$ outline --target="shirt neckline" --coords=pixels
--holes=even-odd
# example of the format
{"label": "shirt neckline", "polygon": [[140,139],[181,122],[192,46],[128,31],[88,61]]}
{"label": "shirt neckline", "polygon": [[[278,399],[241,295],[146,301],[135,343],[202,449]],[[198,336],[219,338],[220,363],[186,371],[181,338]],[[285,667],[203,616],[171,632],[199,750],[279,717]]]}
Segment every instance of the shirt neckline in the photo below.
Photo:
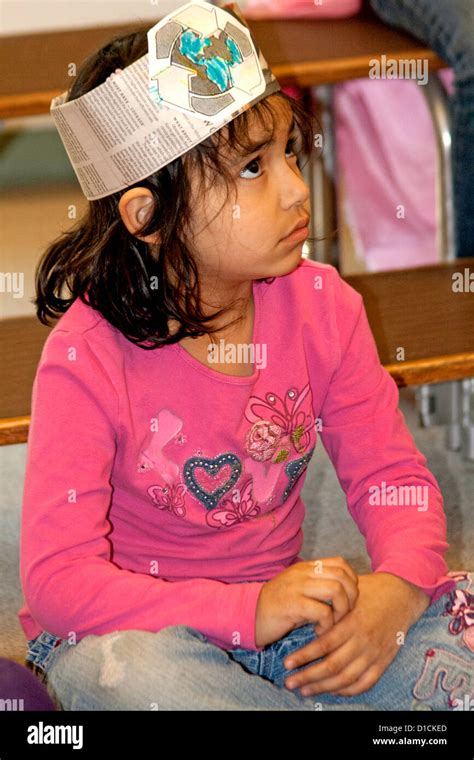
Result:
{"label": "shirt neckline", "polygon": [[[204,374],[209,378],[221,382],[237,385],[248,385],[254,383],[258,376],[260,371],[255,362],[253,374],[245,376],[229,375],[217,371],[203,364],[183,348],[179,342],[168,345],[186,362],[196,370]],[[256,280],[252,280],[252,288],[254,304],[254,319],[251,344],[255,346],[257,337],[260,319],[261,303],[261,294]]]}

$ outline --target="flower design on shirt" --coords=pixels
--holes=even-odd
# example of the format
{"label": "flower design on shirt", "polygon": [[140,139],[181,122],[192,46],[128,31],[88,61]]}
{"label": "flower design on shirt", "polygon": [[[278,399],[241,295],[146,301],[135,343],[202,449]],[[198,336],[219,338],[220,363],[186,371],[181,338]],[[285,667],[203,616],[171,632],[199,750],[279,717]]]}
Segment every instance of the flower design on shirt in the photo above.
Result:
{"label": "flower design on shirt", "polygon": [[259,503],[267,502],[273,495],[283,471],[288,479],[281,504],[287,499],[300,474],[313,454],[314,446],[310,449],[314,427],[314,413],[312,407],[312,396],[309,381],[303,387],[291,386],[282,397],[274,392],[265,393],[263,397],[255,395],[249,399],[245,417],[253,425],[246,431],[244,448],[248,455],[244,460],[245,472],[253,477],[253,493]]}
{"label": "flower design on shirt", "polygon": [[238,488],[234,490],[231,498],[223,499],[217,507],[207,513],[206,517],[206,521],[209,526],[218,528],[227,527],[231,527],[236,524],[242,522],[255,518],[260,512],[260,507],[254,502],[251,494],[252,486],[252,482],[248,480],[241,493]]}
{"label": "flower design on shirt", "polygon": [[245,447],[248,454],[256,461],[266,461],[270,459],[277,464],[287,460],[293,451],[301,455],[309,447],[314,420],[312,412],[305,410],[305,402],[310,400],[310,384],[308,383],[300,390],[296,387],[289,388],[283,398],[273,392],[266,393],[264,398],[257,396],[251,397],[245,419],[252,423],[252,427],[246,432]]}
{"label": "flower design on shirt", "polygon": [[184,495],[187,489],[185,484],[181,483],[176,483],[170,486],[151,486],[146,490],[157,508],[166,510],[178,517],[182,518],[186,515],[186,510],[184,502]]}
{"label": "flower design on shirt", "polygon": [[269,420],[259,420],[247,431],[246,438],[246,450],[256,461],[265,461],[272,457],[282,436],[282,429],[279,425],[271,423]]}

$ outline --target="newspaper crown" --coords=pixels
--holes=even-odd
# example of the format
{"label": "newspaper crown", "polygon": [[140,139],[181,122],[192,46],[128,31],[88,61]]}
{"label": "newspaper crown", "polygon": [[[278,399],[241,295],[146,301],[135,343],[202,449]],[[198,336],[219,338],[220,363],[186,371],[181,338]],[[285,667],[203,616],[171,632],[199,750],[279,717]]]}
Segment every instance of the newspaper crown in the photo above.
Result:
{"label": "newspaper crown", "polygon": [[96,200],[121,190],[147,177],[194,147],[255,103],[281,88],[270,70],[236,4],[231,2],[221,8],[198,0],[182,6],[162,19],[147,32],[148,53],[124,69],[116,72],[103,83],[79,98],[66,102],[67,91],[51,102],[51,113],[84,194],[90,200]]}

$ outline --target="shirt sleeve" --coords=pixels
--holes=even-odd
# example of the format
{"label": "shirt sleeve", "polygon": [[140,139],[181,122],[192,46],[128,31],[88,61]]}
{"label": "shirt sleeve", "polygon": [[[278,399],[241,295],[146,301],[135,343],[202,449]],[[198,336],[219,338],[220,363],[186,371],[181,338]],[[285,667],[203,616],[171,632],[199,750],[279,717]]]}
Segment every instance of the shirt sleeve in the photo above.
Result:
{"label": "shirt sleeve", "polygon": [[111,479],[117,443],[118,395],[113,383],[84,334],[56,329],[47,339],[35,377],[23,496],[20,554],[20,575],[25,601],[32,616],[42,628],[65,639],[74,632],[78,640],[90,634],[100,634],[127,629],[157,631],[167,626],[183,624],[193,627],[224,648],[241,647],[260,651],[255,642],[255,621],[258,598],[264,582],[229,583],[199,578],[173,582],[120,568],[112,560],[112,544],[108,537],[112,527],[108,517],[113,489]]}
{"label": "shirt sleeve", "polygon": [[396,383],[380,362],[361,295],[345,282],[334,269],[333,312],[337,338],[335,367],[321,411],[321,440],[336,470],[339,482],[346,496],[348,510],[365,539],[373,572],[387,572],[406,580],[425,591],[433,602],[456,586],[449,576],[444,554],[448,547],[442,495],[435,477],[426,467],[426,458],[417,448],[398,405],[399,395]]}

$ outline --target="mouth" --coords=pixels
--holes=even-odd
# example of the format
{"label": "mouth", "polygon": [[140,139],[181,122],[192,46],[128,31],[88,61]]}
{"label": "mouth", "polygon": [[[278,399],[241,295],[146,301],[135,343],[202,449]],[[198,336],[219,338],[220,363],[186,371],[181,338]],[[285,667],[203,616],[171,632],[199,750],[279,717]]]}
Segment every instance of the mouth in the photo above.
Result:
{"label": "mouth", "polygon": [[290,231],[287,235],[282,238],[282,240],[289,240],[302,238],[303,240],[309,233],[309,225],[310,217],[306,216],[299,221]]}

